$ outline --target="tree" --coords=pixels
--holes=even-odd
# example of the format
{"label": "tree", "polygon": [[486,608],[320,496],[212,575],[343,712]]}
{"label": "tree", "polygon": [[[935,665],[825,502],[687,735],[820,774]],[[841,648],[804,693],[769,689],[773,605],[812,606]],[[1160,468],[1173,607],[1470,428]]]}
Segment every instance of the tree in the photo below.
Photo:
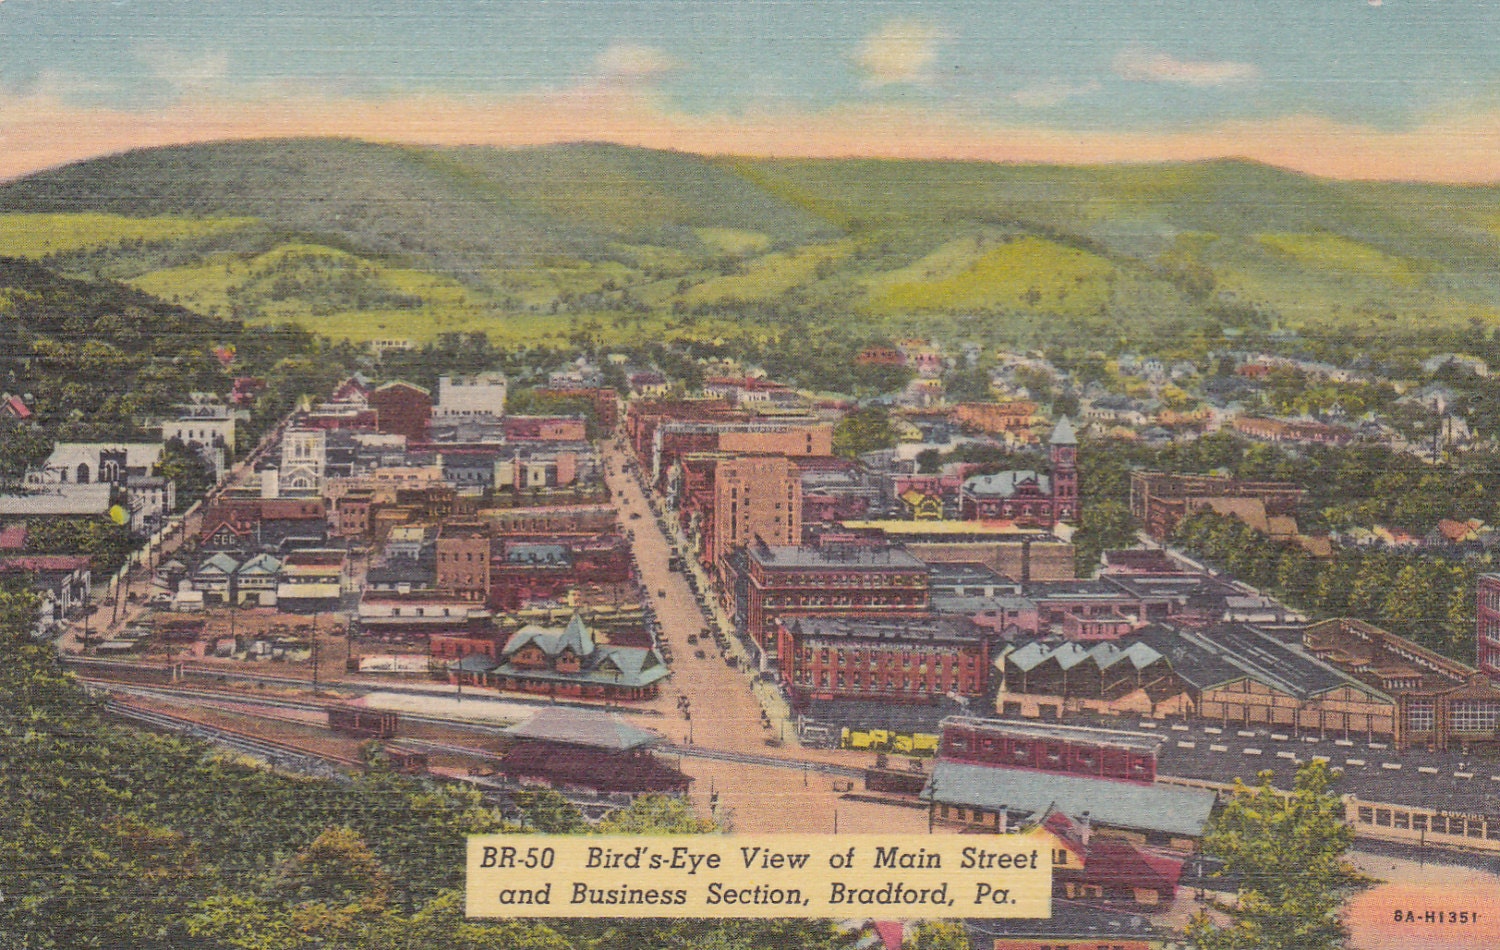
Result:
{"label": "tree", "polygon": [[0,490],[21,485],[25,475],[29,470],[39,467],[52,451],[53,442],[37,428],[17,422],[5,416],[0,416]]}
{"label": "tree", "polygon": [[582,832],[586,826],[582,813],[560,793],[549,789],[540,789],[533,791],[518,791],[512,794],[512,799],[525,816],[526,822],[535,831],[558,834]]}
{"label": "tree", "polygon": [[1293,790],[1287,795],[1272,787],[1273,772],[1261,771],[1258,785],[1250,787],[1238,780],[1222,812],[1213,822],[1204,840],[1205,851],[1225,861],[1224,873],[1242,881],[1237,902],[1212,904],[1215,914],[1201,912],[1188,926],[1188,940],[1196,950],[1333,950],[1342,946],[1348,934],[1339,914],[1345,894],[1365,880],[1345,859],[1354,832],[1344,819],[1344,803],[1332,789],[1333,778],[1326,763],[1315,760],[1298,769]]}
{"label": "tree", "polygon": [[174,437],[165,443],[159,469],[160,474],[176,483],[176,497],[178,509],[182,510],[195,501],[202,498],[216,483],[214,468],[204,458],[178,438]]}
{"label": "tree", "polygon": [[1081,506],[1078,530],[1074,533],[1075,561],[1079,575],[1092,575],[1104,551],[1132,547],[1136,542],[1136,525],[1128,506],[1120,501],[1108,500]]}
{"label": "tree", "polygon": [[963,925],[952,921],[924,921],[904,940],[902,950],[970,950],[971,945]]}
{"label": "tree", "polygon": [[383,905],[390,893],[391,881],[379,861],[360,835],[350,828],[327,828],[305,848],[283,864],[275,876],[272,887],[279,897],[292,902],[315,902],[333,906],[357,905],[373,909]]}
{"label": "tree", "polygon": [[869,407],[852,412],[836,424],[833,433],[833,447],[836,454],[848,457],[856,457],[865,453],[895,446],[897,438],[886,411],[876,407]]}
{"label": "tree", "polygon": [[685,834],[708,833],[716,830],[715,823],[695,816],[690,805],[681,799],[658,795],[649,795],[636,798],[628,807],[611,813],[598,826],[599,832],[605,834]]}

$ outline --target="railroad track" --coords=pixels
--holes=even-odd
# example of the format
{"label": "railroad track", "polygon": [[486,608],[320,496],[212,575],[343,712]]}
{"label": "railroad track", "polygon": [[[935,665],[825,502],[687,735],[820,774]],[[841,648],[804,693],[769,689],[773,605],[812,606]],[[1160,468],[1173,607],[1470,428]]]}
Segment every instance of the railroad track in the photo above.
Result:
{"label": "railroad track", "polygon": [[265,759],[275,764],[287,765],[310,774],[343,776],[334,766],[363,770],[366,764],[354,758],[316,751],[221,726],[208,725],[191,719],[153,710],[147,710],[111,700],[106,707],[113,714],[150,726],[203,739],[233,750]]}
{"label": "railroad track", "polygon": [[[198,698],[204,701],[266,706],[307,711],[325,712],[332,706],[339,706],[339,702],[318,702],[254,696],[228,691],[219,691],[197,687],[163,686],[88,677],[79,677],[86,685],[111,692],[159,698]],[[506,736],[505,726],[491,725],[464,720],[452,720],[441,717],[424,715],[400,710],[398,714],[403,722],[442,726],[487,735]]]}
{"label": "railroad track", "polygon": [[771,756],[715,750],[696,746],[676,745],[664,745],[656,747],[661,753],[693,758],[699,758],[743,764],[794,770],[804,770],[848,778],[863,778],[864,770],[860,768],[816,761],[781,758]]}

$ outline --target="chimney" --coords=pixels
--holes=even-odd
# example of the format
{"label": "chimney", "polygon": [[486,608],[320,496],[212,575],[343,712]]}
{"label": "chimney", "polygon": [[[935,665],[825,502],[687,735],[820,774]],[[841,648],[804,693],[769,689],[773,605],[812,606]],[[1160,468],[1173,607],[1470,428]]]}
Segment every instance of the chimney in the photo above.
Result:
{"label": "chimney", "polygon": [[1080,836],[1080,840],[1083,848],[1088,849],[1091,834],[1091,826],[1090,815],[1088,811],[1084,811],[1079,818]]}

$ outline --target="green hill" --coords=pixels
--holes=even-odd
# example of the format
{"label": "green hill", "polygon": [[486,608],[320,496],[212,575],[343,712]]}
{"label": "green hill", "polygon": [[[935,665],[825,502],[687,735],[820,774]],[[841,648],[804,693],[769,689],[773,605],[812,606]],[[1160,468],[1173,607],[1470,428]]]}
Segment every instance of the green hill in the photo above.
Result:
{"label": "green hill", "polygon": [[719,158],[591,144],[513,150],[390,146],[343,140],[292,140],[211,144],[138,151],[77,164],[0,185],[0,251],[28,256],[69,275],[116,278],[201,311],[258,323],[291,319],[335,337],[429,339],[442,332],[480,330],[503,342],[555,342],[583,332],[607,340],[684,332],[780,334],[808,326],[874,335],[924,329],[1006,341],[1202,348],[1224,331],[1292,330],[1333,341],[1470,332],[1500,320],[1500,188],[1325,181],[1245,161],[1069,168],[954,162]]}

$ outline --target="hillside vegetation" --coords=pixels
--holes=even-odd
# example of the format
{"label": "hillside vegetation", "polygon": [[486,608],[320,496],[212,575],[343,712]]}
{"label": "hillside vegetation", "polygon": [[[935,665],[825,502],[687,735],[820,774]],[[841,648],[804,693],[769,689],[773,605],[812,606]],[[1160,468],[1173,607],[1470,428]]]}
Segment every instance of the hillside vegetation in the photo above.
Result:
{"label": "hillside vegetation", "polygon": [[622,342],[679,335],[751,335],[770,341],[806,328],[869,337],[923,331],[1012,345],[1090,344],[1198,352],[1231,335],[1294,331],[1324,348],[1353,348],[1375,341],[1418,349],[1490,330],[1500,316],[1500,188],[1325,181],[1242,161],[1095,167],[1023,166],[957,162],[721,158],[588,144],[514,150],[388,146],[343,140],[295,140],[186,146],[113,155],[0,185],[0,248],[74,276],[115,278],[204,312],[257,324],[291,320],[336,338],[426,340],[448,332],[484,332],[498,343]]}

